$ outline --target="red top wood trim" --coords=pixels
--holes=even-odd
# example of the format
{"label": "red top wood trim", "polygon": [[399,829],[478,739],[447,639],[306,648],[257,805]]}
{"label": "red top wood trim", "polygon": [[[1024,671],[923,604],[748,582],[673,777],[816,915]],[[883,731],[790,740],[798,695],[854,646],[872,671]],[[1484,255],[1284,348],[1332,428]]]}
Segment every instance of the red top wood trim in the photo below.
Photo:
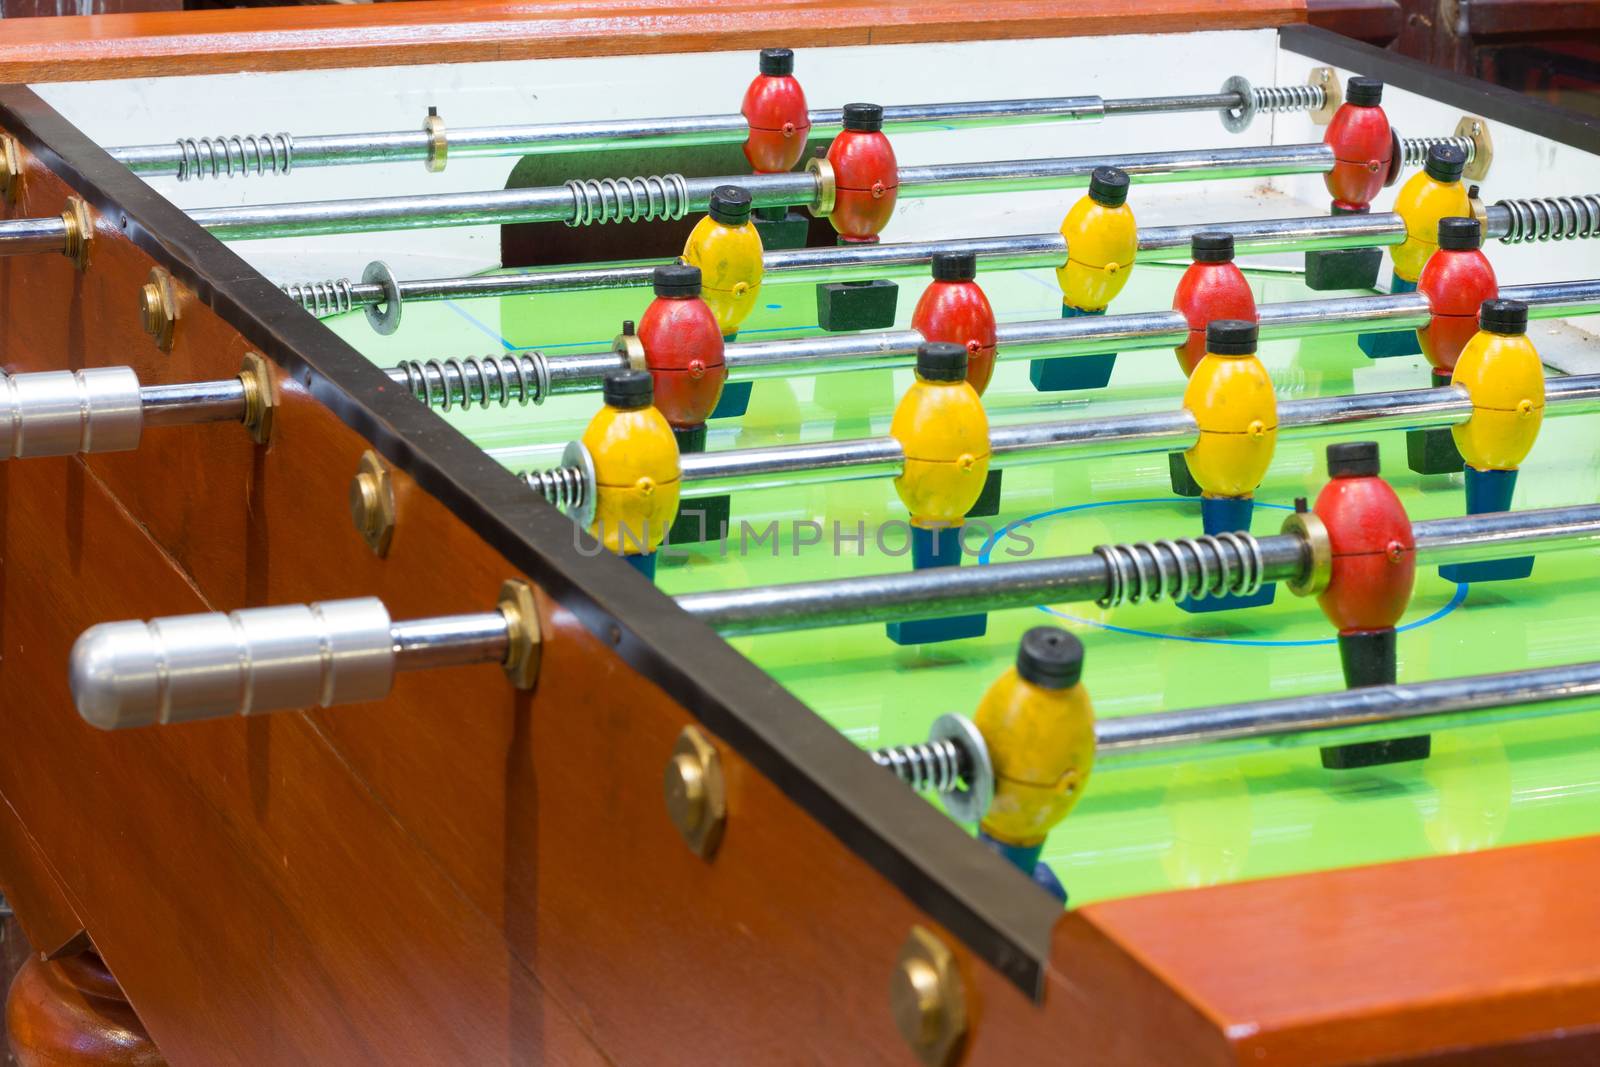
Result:
{"label": "red top wood trim", "polygon": [[1305,21],[1305,0],[1128,0],[1088,5],[1063,4],[1058,0],[921,0],[736,0],[697,10],[663,0],[575,0],[519,2],[488,0],[421,0],[415,3],[214,10],[8,20],[0,44],[0,83],[81,80],[208,73],[760,48],[1141,33],[1272,27]]}
{"label": "red top wood trim", "polygon": [[1242,1063],[1340,1064],[1404,1060],[1455,1047],[1507,1046],[1557,1034],[1595,1033],[1600,1026],[1600,908],[1595,908],[1593,888],[1600,875],[1600,835],[1566,840],[1140,897],[1091,905],[1077,912],[1213,1021]]}

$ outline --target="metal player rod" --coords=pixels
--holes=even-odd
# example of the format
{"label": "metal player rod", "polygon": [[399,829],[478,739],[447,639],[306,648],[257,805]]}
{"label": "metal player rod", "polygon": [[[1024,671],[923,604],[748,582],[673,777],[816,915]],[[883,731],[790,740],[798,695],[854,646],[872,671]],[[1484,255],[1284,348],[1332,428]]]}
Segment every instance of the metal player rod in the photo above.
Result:
{"label": "metal player rod", "polygon": [[[684,497],[740,490],[899,476],[905,463],[902,447],[894,437],[888,436],[681,455],[679,463]],[[1149,451],[1183,451],[1195,445],[1200,431],[1192,413],[1182,408],[1172,411],[996,426],[990,428],[991,455],[1011,466]],[[1279,439],[1316,434],[1331,426],[1359,426],[1364,432],[1448,426],[1469,420],[1474,410],[1466,389],[1452,386],[1285,401],[1277,406]],[[592,479],[581,443],[569,444],[566,466],[522,475],[529,487],[560,506],[580,508],[593,497]],[[1546,380],[1546,414],[1552,417],[1600,412],[1600,375],[1552,377]]]}
{"label": "metal player rod", "polygon": [[[1581,663],[1412,683],[1362,687],[1290,697],[1099,719],[1094,724],[1097,765],[1152,751],[1267,739],[1278,745],[1299,738],[1326,745],[1329,732],[1430,720],[1444,725],[1471,724],[1512,708],[1532,707],[1543,716],[1581,710],[1600,693],[1600,660]],[[870,758],[915,789],[939,791],[952,817],[965,823],[982,820],[992,801],[995,773],[984,737],[968,717],[948,713],[935,720],[927,742],[870,750]]]}
{"label": "metal player rod", "polygon": [[[926,570],[692,594],[677,597],[680,608],[725,635],[751,634],[925,618],[1076,601],[1096,601],[1107,606],[1125,602],[1212,596],[1252,590],[1267,582],[1308,580],[1315,565],[1311,544],[1299,534],[1288,533],[1256,538],[1246,532],[1101,547],[1086,555]],[[1495,558],[1510,550],[1562,551],[1600,545],[1600,504],[1414,522],[1417,562],[1441,565]]]}
{"label": "metal player rod", "polygon": [[68,672],[79,715],[102,730],[376,700],[388,694],[397,672],[491,663],[500,663],[515,686],[529,689],[537,676],[540,632],[531,589],[520,581],[503,584],[497,610],[402,621],[391,620],[383,601],[371,597],[164,618],[150,622],[126,621],[103,623],[87,629],[73,646]]}
{"label": "metal player rod", "polygon": [[[530,351],[487,358],[405,361],[385,373],[423,403],[441,408],[540,403],[548,396],[599,390],[605,375],[628,369],[628,357],[618,351],[553,357]],[[923,335],[910,329],[822,335],[795,339],[733,343],[725,346],[724,357],[731,378],[749,379],[912,365]],[[1180,312],[1167,311],[1096,317],[1058,318],[997,325],[997,360],[1094,353],[1114,347],[1121,353],[1180,345],[1188,336],[1188,322]],[[1425,326],[1431,317],[1428,298],[1419,292],[1394,295],[1330,298],[1258,306],[1259,333],[1264,340]],[[1600,313],[1600,279],[1504,287],[1500,295],[1528,303],[1531,318],[1551,318]]]}
{"label": "metal player rod", "polygon": [[[1006,269],[1059,266],[1068,254],[1065,240],[1059,232],[899,243],[845,245],[766,252],[762,272],[767,280],[786,283],[881,278],[925,273],[934,255],[946,252],[970,252],[988,266]],[[324,315],[397,302],[458,299],[649,286],[656,263],[612,267],[518,270],[499,274],[432,279],[356,281],[346,278],[283,285],[284,292],[314,314]],[[1186,255],[1195,233],[1212,231],[1232,233],[1238,250],[1258,252],[1306,251],[1397,244],[1405,240],[1405,223],[1394,212],[1226,222],[1143,228],[1139,233],[1140,258],[1159,259]],[[1489,236],[1505,238],[1511,215],[1502,205],[1487,208]],[[374,263],[368,270],[379,275],[386,269]]]}
{"label": "metal player rod", "polygon": [[265,365],[251,360],[237,378],[193,383],[141,386],[134,371],[126,366],[0,376],[0,460],[137,449],[144,427],[193,425],[216,422],[240,422],[259,437],[269,429],[270,395],[265,391]]}
{"label": "metal player rod", "polygon": [[[296,167],[425,161],[443,154],[465,157],[523,156],[626,142],[632,147],[736,143],[750,135],[749,122],[742,114],[469,127],[436,133],[428,129],[308,136],[279,133],[180,138],[173,143],[112,148],[108,154],[140,175],[172,175],[181,180],[240,175],[286,174]],[[884,106],[884,127],[889,132],[978,128],[1056,122],[1098,122],[1109,116],[1219,111],[1230,133],[1245,129],[1257,113],[1323,109],[1327,98],[1322,85],[1255,87],[1236,76],[1220,92],[1106,100],[1098,95]],[[842,108],[809,110],[812,136],[842,127]]]}
{"label": "metal player rod", "polygon": [[[499,274],[396,281],[376,262],[368,270],[383,280],[333,279],[285,284],[283,290],[313,314],[326,315],[396,303],[649,286],[656,263],[610,267],[519,270]],[[767,252],[763,258],[764,275],[775,282],[800,283],[870,279],[923,274],[936,253],[969,252],[990,268],[1015,269],[1059,266],[1068,254],[1065,239],[1059,232],[1032,234],[897,243],[857,244]],[[1238,250],[1260,253],[1322,250],[1399,244],[1407,237],[1404,220],[1394,212],[1226,222],[1140,228],[1138,246],[1141,259],[1170,259],[1184,257],[1196,232],[1230,232]],[[1558,226],[1541,234],[1524,224],[1536,212],[1547,215],[1562,209],[1555,200],[1503,200],[1485,208],[1485,236],[1506,242],[1600,236],[1600,197],[1567,198],[1571,228]]]}
{"label": "metal player rod", "polygon": [[[736,184],[750,193],[754,207],[808,206],[820,213],[832,197],[831,182],[819,171],[692,178],[678,174],[610,179],[572,180],[561,186],[457,193],[400,196],[192,210],[189,217],[221,238],[239,240],[459,226],[562,222],[572,225],[679,218],[706,209],[713,189]],[[1189,150],[1112,156],[1074,157],[900,167],[898,196],[911,198],[1006,190],[1067,188],[1086,184],[1094,168],[1113,165],[1148,182],[1238,178],[1325,172],[1334,166],[1333,150],[1325,144]],[[67,222],[27,219],[0,222],[0,255],[28,228],[41,224],[60,229],[65,248]]]}

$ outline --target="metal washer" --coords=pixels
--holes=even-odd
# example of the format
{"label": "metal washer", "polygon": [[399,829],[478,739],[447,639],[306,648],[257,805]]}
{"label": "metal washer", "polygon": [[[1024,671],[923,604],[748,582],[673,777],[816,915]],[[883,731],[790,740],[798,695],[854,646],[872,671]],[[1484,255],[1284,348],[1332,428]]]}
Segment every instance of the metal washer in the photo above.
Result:
{"label": "metal washer", "polygon": [[380,335],[391,335],[398,329],[401,321],[402,303],[397,281],[391,269],[382,261],[371,261],[364,270],[362,278],[363,283],[380,285],[384,291],[384,302],[380,305],[366,305],[365,312],[370,325]]}

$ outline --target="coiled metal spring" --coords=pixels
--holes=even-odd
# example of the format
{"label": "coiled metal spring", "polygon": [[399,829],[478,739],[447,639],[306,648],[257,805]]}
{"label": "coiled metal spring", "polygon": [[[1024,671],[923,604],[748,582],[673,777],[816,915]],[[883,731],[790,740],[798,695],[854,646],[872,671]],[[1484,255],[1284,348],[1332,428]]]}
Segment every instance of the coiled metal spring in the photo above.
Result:
{"label": "coiled metal spring", "polygon": [[1495,206],[1507,210],[1510,216],[1509,231],[1500,240],[1509,244],[1586,238],[1600,235],[1600,195],[1591,194],[1570,197],[1524,198],[1499,201]]}
{"label": "coiled metal spring", "polygon": [[668,175],[613,179],[568,180],[565,185],[574,198],[570,227],[619,221],[678,220],[688,213],[689,200],[685,177],[676,173]]}
{"label": "coiled metal spring", "polygon": [[914,790],[932,790],[943,793],[955,790],[964,776],[964,753],[953,740],[941,739],[922,743],[881,748],[870,753],[872,759],[879,766],[889,770]]}
{"label": "coiled metal spring", "polygon": [[1265,566],[1259,543],[1249,533],[1239,532],[1151,542],[1096,546],[1094,552],[1106,561],[1109,576],[1108,591],[1097,603],[1107,608],[1124,603],[1231,595],[1248,596],[1262,588]]}
{"label": "coiled metal spring", "polygon": [[294,147],[292,135],[286,133],[256,135],[230,135],[211,138],[180,138],[176,142],[180,155],[175,177],[180,181],[239,175],[277,173],[288,174],[292,167]]}
{"label": "coiled metal spring", "polygon": [[1469,164],[1474,161],[1476,153],[1476,143],[1472,138],[1463,136],[1442,137],[1405,138],[1401,140],[1402,163],[1406,167],[1415,167],[1425,163],[1429,149],[1433,145],[1448,145],[1460,148],[1465,153],[1465,162]]}
{"label": "coiled metal spring", "polygon": [[525,473],[522,477],[529,488],[563,511],[572,511],[583,507],[587,501],[588,481],[580,467],[570,465]]}
{"label": "coiled metal spring", "polygon": [[335,280],[297,284],[285,284],[280,287],[289,297],[297,302],[306,310],[319,318],[326,317],[351,311],[354,305],[351,290],[352,280],[344,278]]}
{"label": "coiled metal spring", "polygon": [[1314,110],[1324,106],[1326,96],[1324,88],[1319,85],[1303,84],[1286,86],[1252,87],[1251,91],[1255,111],[1265,113],[1286,112]]}
{"label": "coiled metal spring", "polygon": [[464,410],[478,407],[542,404],[549,390],[550,376],[547,358],[541,353],[534,351],[504,357],[433,359],[422,361],[402,361],[395,369],[404,373],[406,389],[425,406],[448,412],[457,404]]}

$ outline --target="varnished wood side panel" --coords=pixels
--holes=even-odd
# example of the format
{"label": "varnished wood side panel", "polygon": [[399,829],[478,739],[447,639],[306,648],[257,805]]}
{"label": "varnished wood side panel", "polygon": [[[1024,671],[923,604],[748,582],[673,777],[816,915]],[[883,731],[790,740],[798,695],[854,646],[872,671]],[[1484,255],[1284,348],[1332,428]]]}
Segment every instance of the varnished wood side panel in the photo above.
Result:
{"label": "varnished wood side panel", "polygon": [[717,50],[1134,33],[1270,27],[1305,21],[1305,0],[1120,0],[1114,3],[1066,4],[1048,0],[997,0],[977,6],[964,0],[929,0],[914,4],[862,0],[744,0],[697,6],[654,0],[572,0],[533,2],[482,0],[422,0],[416,3],[243,9],[72,17],[9,23],[0,39],[0,83],[74,80],[344,66],[366,66]]}
{"label": "varnished wood side panel", "polygon": [[[1439,1050],[1460,1047],[1461,1062],[1546,1062],[1544,1043],[1565,1035],[1565,1063],[1594,1062],[1600,1055],[1600,908],[1595,908],[1593,887],[1600,874],[1600,836],[1327,872],[1096,904],[1082,915],[1188,997],[1234,1038],[1240,1062],[1314,1064],[1422,1061],[1432,1064],[1457,1062]],[[1500,1059],[1466,1055],[1465,1049],[1505,1046]]]}

